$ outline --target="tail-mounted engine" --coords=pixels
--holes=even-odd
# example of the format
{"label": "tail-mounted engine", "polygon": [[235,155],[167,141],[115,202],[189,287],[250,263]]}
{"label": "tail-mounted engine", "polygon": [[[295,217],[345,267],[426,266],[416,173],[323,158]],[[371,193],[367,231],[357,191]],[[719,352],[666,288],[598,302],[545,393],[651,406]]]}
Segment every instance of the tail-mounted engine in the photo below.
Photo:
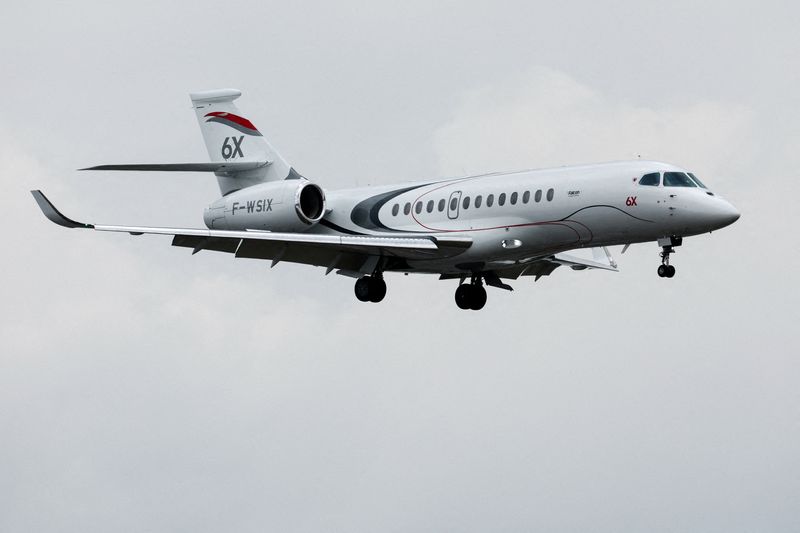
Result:
{"label": "tail-mounted engine", "polygon": [[319,186],[304,179],[295,179],[262,183],[233,192],[211,204],[204,212],[204,221],[210,229],[242,230],[251,229],[285,232],[302,232],[319,222],[325,214],[326,206],[324,191]]}

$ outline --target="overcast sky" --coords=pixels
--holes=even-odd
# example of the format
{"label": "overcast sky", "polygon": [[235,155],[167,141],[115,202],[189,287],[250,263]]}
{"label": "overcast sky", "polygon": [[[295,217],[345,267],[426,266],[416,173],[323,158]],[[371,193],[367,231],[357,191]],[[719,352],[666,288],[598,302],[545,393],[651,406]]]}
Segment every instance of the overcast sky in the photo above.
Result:
{"label": "overcast sky", "polygon": [[[175,5],[156,2],[6,2],[1,6],[0,175],[6,232],[0,282],[0,532],[320,531],[785,532],[800,531],[800,397],[798,243],[792,206],[800,192],[800,9],[795,2],[486,2],[318,2],[200,2]],[[239,87],[241,109],[299,171],[327,189],[479,172],[633,158],[663,159],[689,168],[743,212],[740,221],[718,233],[686,239],[673,258],[679,273],[670,281],[656,277],[659,247],[652,243],[614,250],[620,273],[557,271],[548,279],[515,281],[513,294],[491,289],[485,310],[466,314],[452,302],[455,283],[422,276],[387,275],[388,295],[381,305],[362,304],[353,297],[352,280],[306,266],[269,263],[171,247],[169,238],[83,232],[58,227],[43,219],[28,191],[40,187],[69,216],[90,222],[201,227],[202,209],[219,195],[215,179],[206,175],[79,174],[73,169],[101,163],[205,161],[207,157],[187,93],[217,87]]]}

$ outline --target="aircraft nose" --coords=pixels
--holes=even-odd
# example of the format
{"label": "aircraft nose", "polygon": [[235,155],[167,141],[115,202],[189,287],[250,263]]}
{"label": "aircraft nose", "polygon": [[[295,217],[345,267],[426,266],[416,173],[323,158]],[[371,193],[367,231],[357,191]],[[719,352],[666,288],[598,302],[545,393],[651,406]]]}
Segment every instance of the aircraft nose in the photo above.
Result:
{"label": "aircraft nose", "polygon": [[735,222],[740,218],[741,214],[733,205],[725,200],[719,199],[719,203],[716,207],[715,217],[717,220],[720,228],[725,227]]}

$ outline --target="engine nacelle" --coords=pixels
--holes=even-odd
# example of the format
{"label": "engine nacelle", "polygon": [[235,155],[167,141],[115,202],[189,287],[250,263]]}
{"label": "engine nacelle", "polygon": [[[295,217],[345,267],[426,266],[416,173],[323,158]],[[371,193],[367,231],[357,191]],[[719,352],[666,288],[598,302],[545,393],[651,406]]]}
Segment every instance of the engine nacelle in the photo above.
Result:
{"label": "engine nacelle", "polygon": [[234,192],[214,202],[204,211],[204,220],[207,227],[211,229],[240,230],[252,229],[282,232],[301,232],[318,223],[325,214],[326,206],[324,191],[318,186],[305,179],[295,180],[294,179],[262,183]]}

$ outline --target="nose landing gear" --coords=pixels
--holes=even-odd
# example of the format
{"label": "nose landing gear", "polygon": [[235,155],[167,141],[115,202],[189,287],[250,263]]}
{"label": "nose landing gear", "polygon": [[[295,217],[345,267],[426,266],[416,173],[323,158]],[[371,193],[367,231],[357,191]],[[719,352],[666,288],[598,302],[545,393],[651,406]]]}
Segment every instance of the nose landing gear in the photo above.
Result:
{"label": "nose landing gear", "polygon": [[484,307],[487,299],[487,294],[480,276],[473,276],[471,282],[467,284],[463,283],[458,286],[455,293],[455,300],[458,307],[465,310],[479,310]]}
{"label": "nose landing gear", "polygon": [[673,278],[676,272],[675,267],[669,264],[669,258],[672,253],[674,253],[674,247],[682,245],[682,238],[678,237],[670,237],[672,238],[659,240],[658,243],[662,248],[660,255],[662,263],[657,270],[658,276],[662,278]]}

